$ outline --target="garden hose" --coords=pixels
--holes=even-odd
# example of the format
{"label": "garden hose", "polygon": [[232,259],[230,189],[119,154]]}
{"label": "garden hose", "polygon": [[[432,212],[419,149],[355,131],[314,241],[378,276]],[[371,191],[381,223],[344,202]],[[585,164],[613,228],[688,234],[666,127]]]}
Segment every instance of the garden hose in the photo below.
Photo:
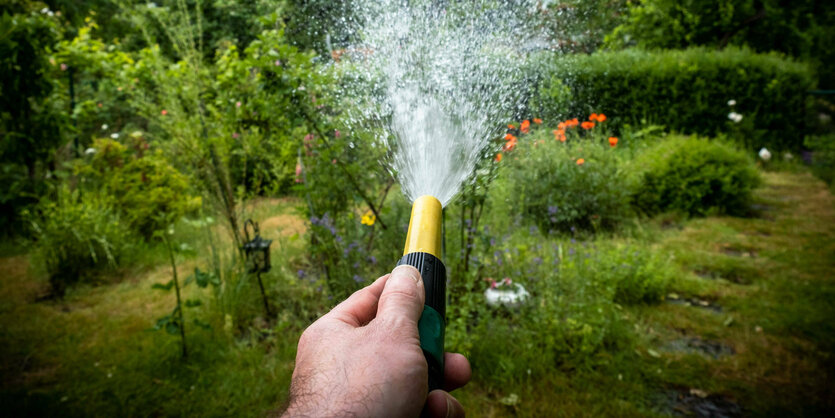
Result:
{"label": "garden hose", "polygon": [[403,256],[396,265],[410,265],[416,268],[421,274],[425,289],[425,305],[418,326],[421,347],[428,365],[428,382],[429,390],[442,389],[444,370],[444,339],[446,292],[446,269],[440,258],[442,207],[440,200],[428,195],[417,198],[413,205]]}

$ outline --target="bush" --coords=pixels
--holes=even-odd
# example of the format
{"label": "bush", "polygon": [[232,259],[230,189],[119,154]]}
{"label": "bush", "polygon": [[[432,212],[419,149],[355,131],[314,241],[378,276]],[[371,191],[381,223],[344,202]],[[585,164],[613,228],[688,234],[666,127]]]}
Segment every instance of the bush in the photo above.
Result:
{"label": "bush", "polygon": [[[97,139],[92,146],[95,152],[89,162],[77,167],[77,173],[81,175],[85,184],[97,188],[102,187],[112,198],[121,212],[124,221],[135,231],[149,238],[154,231],[166,226],[163,222],[169,222],[198,209],[201,203],[200,198],[189,194],[190,188],[187,178],[168,163],[161,152],[146,152],[147,144],[138,133],[133,136],[134,146],[131,151],[121,143],[108,139]],[[165,214],[165,220],[160,216]]]}
{"label": "bush", "polygon": [[121,265],[134,238],[127,228],[120,222],[120,217],[108,200],[96,194],[60,188],[54,200],[44,200],[38,208],[40,216],[30,216],[36,242],[33,254],[34,265],[44,266],[55,295],[62,296],[69,285],[92,278],[98,273],[111,270]]}
{"label": "bush", "polygon": [[619,166],[618,149],[609,145],[602,127],[597,127],[590,131],[583,131],[578,127],[569,129],[567,142],[560,142],[544,129],[520,140],[519,144],[512,152],[505,152],[491,200],[495,212],[514,214],[533,223],[546,231],[556,230],[610,228],[629,215],[629,189],[626,178]]}
{"label": "bush", "polygon": [[[663,124],[675,131],[713,136],[733,129],[734,122],[728,119],[731,111],[741,114],[743,122],[752,124],[748,135],[754,134],[755,138],[740,138],[751,150],[765,146],[773,150],[800,149],[806,128],[805,121],[807,102],[807,91],[814,87],[814,77],[809,67],[776,54],[758,54],[746,49],[730,48],[720,51],[698,48],[685,50],[661,51],[628,50],[556,58],[546,67],[550,74],[543,74],[543,82],[531,102],[542,107],[534,110],[544,115],[562,112],[569,114],[583,114],[604,109],[620,123],[639,124],[642,120]],[[571,104],[565,108],[563,104],[567,94]],[[737,103],[733,107],[728,104],[732,99]]]}
{"label": "bush", "polygon": [[759,184],[759,175],[750,157],[723,141],[673,135],[664,139],[639,156],[633,163],[640,185],[633,198],[634,205],[650,215],[665,211],[679,211],[692,215],[704,215],[715,212],[736,215],[746,214],[749,208],[751,192]]}
{"label": "bush", "polygon": [[812,169],[813,173],[827,183],[831,187],[835,182],[835,134],[807,137],[804,144],[813,152],[812,157]]}

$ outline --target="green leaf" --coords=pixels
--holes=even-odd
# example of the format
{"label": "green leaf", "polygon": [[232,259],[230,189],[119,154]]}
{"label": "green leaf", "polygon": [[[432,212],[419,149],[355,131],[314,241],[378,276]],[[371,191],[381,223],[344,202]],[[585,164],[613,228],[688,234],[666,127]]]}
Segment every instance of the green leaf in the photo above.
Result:
{"label": "green leaf", "polygon": [[193,323],[198,326],[204,329],[209,330],[211,329],[211,325],[206,322],[200,320],[196,318],[194,320],[193,318]]}
{"label": "green leaf", "polygon": [[185,306],[189,308],[200,306],[202,305],[202,301],[201,301],[197,299],[190,299],[185,301]]}
{"label": "green leaf", "polygon": [[178,334],[180,330],[179,324],[175,321],[171,321],[165,324],[165,331],[169,334],[174,335]]}
{"label": "green leaf", "polygon": [[168,282],[164,284],[156,283],[152,285],[152,289],[158,289],[168,291],[173,287],[174,283],[173,279]]}
{"label": "green leaf", "polygon": [[188,277],[187,282],[194,280],[199,287],[204,288],[211,284],[215,286],[219,285],[220,281],[218,277],[212,272],[202,272],[199,268],[195,268],[195,270],[193,274]]}

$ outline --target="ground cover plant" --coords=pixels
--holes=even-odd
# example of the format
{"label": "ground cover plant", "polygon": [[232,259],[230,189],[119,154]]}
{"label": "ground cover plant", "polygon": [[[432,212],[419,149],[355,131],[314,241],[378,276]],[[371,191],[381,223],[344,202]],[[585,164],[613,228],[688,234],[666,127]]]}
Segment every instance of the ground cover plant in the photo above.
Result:
{"label": "ground cover plant", "polygon": [[[468,356],[474,379],[455,394],[471,416],[831,416],[835,408],[832,371],[835,346],[835,198],[832,193],[834,142],[825,58],[827,7],[803,4],[793,8],[769,1],[635,2],[595,0],[548,2],[518,11],[543,31],[537,41],[495,54],[499,60],[526,60],[508,87],[526,100],[507,118],[488,121],[497,127],[456,198],[444,209],[442,257],[448,272],[446,348]],[[263,416],[280,411],[287,399],[298,339],[306,327],[350,294],[390,271],[401,255],[411,207],[385,162],[393,152],[379,143],[384,122],[368,116],[358,124],[351,68],[371,51],[349,49],[353,35],[342,30],[356,14],[353,4],[302,0],[116,2],[19,1],[0,3],[0,183],[0,383],[0,405],[11,416]],[[270,268],[256,274],[242,245],[254,238],[251,219],[269,244]],[[520,303],[488,303],[488,292],[525,289]],[[785,44],[760,35],[790,28]],[[707,26],[700,16],[727,11]]]}

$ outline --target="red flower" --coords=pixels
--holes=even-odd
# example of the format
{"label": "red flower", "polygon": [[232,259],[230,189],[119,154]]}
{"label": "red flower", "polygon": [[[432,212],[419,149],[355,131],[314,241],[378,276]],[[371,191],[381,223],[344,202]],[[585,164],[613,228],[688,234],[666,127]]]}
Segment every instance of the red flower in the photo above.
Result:
{"label": "red flower", "polygon": [[528,120],[524,120],[521,124],[520,129],[522,133],[526,134],[529,132],[530,128],[530,121]]}
{"label": "red flower", "polygon": [[504,139],[507,141],[515,141],[517,138],[513,135],[509,133],[505,135]]}
{"label": "red flower", "polygon": [[496,158],[495,156],[495,161],[497,162],[501,162],[503,157],[502,153],[497,153]]}
{"label": "red flower", "polygon": [[536,124],[541,124],[543,123],[542,119],[538,118],[534,118],[533,121]]}
{"label": "red flower", "polygon": [[162,115],[164,116],[168,114],[167,110],[163,109],[161,112],[161,116]]}
{"label": "red flower", "polygon": [[583,122],[581,125],[582,128],[588,130],[594,128],[595,124],[594,122],[590,122],[586,121],[587,122]]}
{"label": "red flower", "polygon": [[618,142],[618,138],[616,137],[610,137],[608,140],[611,147],[615,147],[616,146]]}
{"label": "red flower", "polygon": [[576,163],[579,167],[579,165],[583,165],[585,162],[586,161],[582,158],[580,158],[576,160]]}
{"label": "red flower", "polygon": [[508,129],[512,129],[511,130],[515,129],[515,125],[511,124],[508,124]]}

